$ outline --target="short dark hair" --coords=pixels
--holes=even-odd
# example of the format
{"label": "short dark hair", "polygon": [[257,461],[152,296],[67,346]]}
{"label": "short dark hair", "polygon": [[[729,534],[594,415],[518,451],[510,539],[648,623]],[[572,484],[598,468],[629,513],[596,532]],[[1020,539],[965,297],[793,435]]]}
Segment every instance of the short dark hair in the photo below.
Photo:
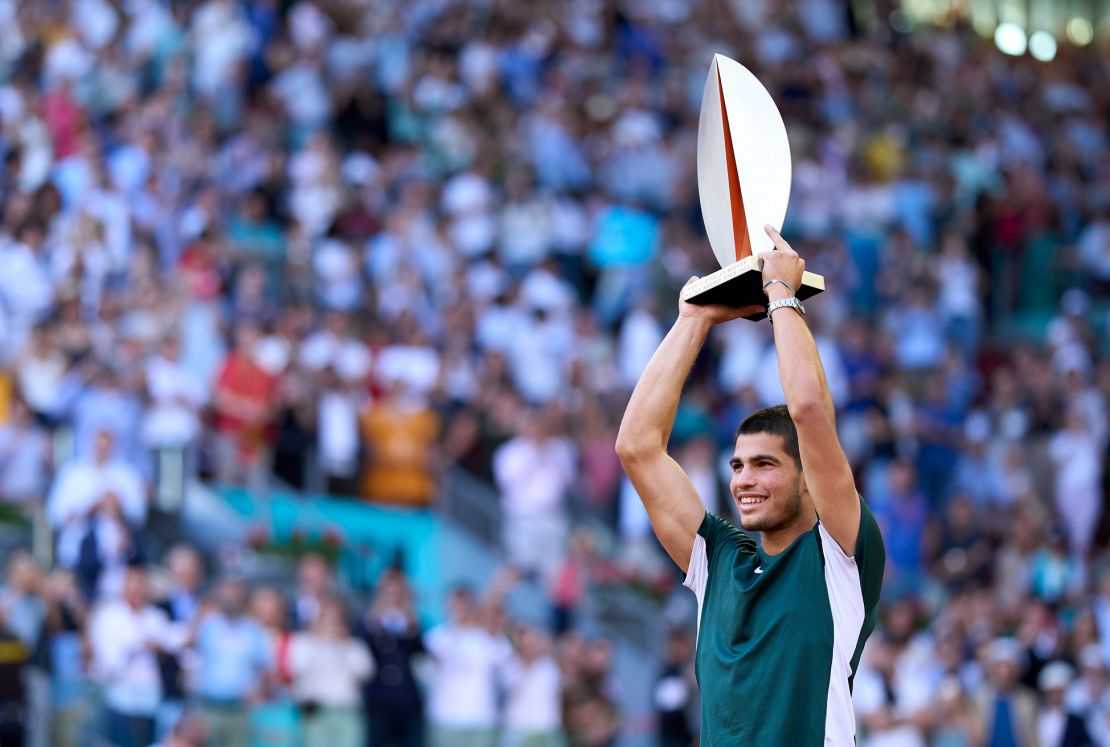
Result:
{"label": "short dark hair", "polygon": [[786,405],[777,405],[758,410],[747,416],[740,424],[736,432],[736,439],[741,435],[763,433],[780,436],[783,442],[784,449],[794,460],[799,469],[801,469],[800,451],[796,427],[791,418]]}

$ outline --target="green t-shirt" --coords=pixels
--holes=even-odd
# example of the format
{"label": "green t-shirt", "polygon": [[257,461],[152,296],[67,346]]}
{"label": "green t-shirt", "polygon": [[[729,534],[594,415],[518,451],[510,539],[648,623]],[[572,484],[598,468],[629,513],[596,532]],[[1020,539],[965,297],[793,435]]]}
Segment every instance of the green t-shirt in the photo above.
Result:
{"label": "green t-shirt", "polygon": [[854,556],[848,557],[819,522],[778,555],[769,556],[749,537],[730,523],[707,513],[697,533],[685,584],[697,594],[699,613],[696,671],[702,694],[702,747],[809,747],[853,745],[856,733],[850,690],[863,646],[874,627],[885,562],[885,549],[876,521],[861,498],[861,518]]}

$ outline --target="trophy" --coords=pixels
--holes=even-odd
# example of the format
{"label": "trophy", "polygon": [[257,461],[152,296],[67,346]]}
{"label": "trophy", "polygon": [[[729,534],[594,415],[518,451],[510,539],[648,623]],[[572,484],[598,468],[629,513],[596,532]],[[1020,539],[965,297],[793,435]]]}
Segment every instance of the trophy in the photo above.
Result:
{"label": "trophy", "polygon": [[[709,241],[721,269],[685,286],[681,294],[682,300],[699,305],[720,304],[735,307],[767,303],[762,287],[762,261],[759,255],[773,249],[773,243],[764,230],[765,223],[781,230],[789,197],[791,178],[791,159],[785,126],[773,99],[756,77],[741,64],[723,55],[715,54],[707,77],[700,110],[697,171],[700,203]],[[801,301],[824,290],[824,277],[806,271],[796,294]],[[745,317],[754,321],[765,318],[765,313]]]}

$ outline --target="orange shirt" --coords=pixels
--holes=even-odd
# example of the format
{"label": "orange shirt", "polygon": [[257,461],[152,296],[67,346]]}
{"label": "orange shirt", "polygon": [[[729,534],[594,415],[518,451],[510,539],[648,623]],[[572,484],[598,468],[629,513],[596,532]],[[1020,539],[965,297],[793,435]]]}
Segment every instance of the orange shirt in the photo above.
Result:
{"label": "orange shirt", "polygon": [[367,407],[359,418],[362,435],[368,451],[368,459],[362,475],[361,488],[362,495],[371,500],[412,505],[427,505],[434,497],[436,486],[431,470],[430,452],[439,430],[438,418],[431,409],[403,410],[387,403]]}

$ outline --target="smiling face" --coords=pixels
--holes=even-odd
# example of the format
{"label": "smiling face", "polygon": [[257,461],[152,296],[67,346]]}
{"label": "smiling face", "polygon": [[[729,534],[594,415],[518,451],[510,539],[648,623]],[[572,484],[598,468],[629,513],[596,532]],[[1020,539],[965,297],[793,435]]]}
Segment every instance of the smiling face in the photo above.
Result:
{"label": "smiling face", "polygon": [[733,469],[730,484],[730,492],[738,510],[742,527],[747,531],[775,532],[790,528],[804,518],[804,482],[801,471],[795,460],[785,449],[782,436],[766,433],[745,433],[737,436],[733,458],[729,461]]}

